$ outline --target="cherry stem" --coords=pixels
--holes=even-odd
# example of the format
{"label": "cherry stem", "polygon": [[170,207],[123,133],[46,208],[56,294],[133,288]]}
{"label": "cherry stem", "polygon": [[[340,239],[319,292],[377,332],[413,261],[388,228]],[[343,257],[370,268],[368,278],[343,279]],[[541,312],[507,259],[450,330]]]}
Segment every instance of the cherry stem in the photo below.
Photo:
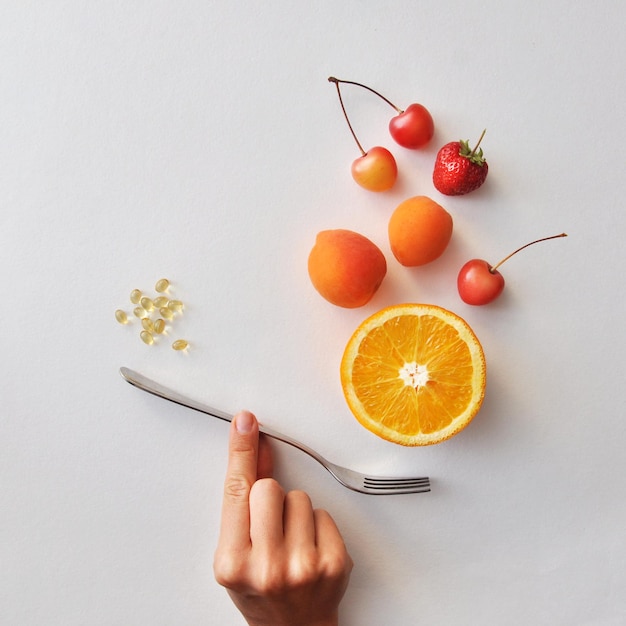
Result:
{"label": "cherry stem", "polygon": [[400,114],[404,112],[403,110],[398,107],[388,99],[380,93],[364,84],[352,81],[338,79],[332,76],[328,78],[329,82],[333,82],[337,84],[341,83],[354,85],[365,89],[376,95],[397,111]]}
{"label": "cherry stem", "polygon": [[335,83],[341,107],[345,118],[352,135],[363,157],[366,153],[359,141],[353,129],[348,117],[343,101],[339,85],[339,81],[331,77],[328,80]]}
{"label": "cherry stem", "polygon": [[560,234],[556,235],[539,239],[524,245],[505,257],[489,270],[491,273],[495,273],[496,269],[513,256],[522,250],[528,247],[537,243],[557,238],[566,237],[567,235],[565,232]]}
{"label": "cherry stem", "polygon": [[484,129],[479,139],[469,156],[469,158],[473,157],[477,150],[481,142],[485,135],[486,131],[486,129]]}

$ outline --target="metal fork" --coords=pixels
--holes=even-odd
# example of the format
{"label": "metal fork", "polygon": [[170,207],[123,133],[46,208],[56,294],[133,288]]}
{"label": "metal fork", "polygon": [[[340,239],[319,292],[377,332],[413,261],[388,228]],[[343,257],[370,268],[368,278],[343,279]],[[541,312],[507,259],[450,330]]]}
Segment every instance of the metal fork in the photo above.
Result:
{"label": "metal fork", "polygon": [[[379,495],[422,493],[430,491],[430,482],[428,477],[388,477],[370,476],[334,464],[309,447],[264,425],[259,425],[260,432],[277,440],[292,446],[307,454],[327,469],[330,474],[341,484],[350,489],[364,494]],[[233,416],[222,411],[185,397],[178,393],[126,367],[122,367],[119,372],[127,382],[142,390],[172,402],[228,422],[232,421]]]}

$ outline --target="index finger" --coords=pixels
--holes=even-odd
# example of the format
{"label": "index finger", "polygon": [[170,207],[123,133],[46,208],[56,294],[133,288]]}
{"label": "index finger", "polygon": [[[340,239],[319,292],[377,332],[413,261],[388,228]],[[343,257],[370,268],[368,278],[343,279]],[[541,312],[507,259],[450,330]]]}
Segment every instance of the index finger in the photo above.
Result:
{"label": "index finger", "polygon": [[254,415],[246,411],[242,411],[235,416],[231,425],[229,441],[229,455],[223,497],[220,538],[219,544],[231,548],[242,548],[250,545],[250,520],[249,497],[251,488],[257,478],[259,439],[258,424]]}

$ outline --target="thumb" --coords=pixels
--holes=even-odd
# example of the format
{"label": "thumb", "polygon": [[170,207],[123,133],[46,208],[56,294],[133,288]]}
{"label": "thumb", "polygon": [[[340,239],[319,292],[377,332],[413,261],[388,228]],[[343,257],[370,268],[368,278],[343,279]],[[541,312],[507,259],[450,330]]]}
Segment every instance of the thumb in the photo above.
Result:
{"label": "thumb", "polygon": [[247,411],[242,411],[233,418],[230,431],[228,464],[225,481],[222,514],[221,539],[231,545],[241,545],[241,542],[249,542],[250,519],[249,508],[249,496],[250,490],[257,477],[259,437],[258,423],[254,415]]}

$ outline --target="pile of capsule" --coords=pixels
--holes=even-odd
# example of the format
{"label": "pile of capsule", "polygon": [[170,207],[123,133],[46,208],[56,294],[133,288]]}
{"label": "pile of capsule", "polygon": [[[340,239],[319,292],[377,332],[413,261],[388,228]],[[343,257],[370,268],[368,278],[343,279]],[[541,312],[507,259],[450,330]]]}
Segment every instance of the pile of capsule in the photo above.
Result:
{"label": "pile of capsule", "polygon": [[[131,290],[130,301],[134,306],[133,315],[140,320],[142,329],[140,333],[141,340],[148,345],[154,344],[157,336],[163,335],[167,328],[167,324],[173,322],[176,316],[183,312],[184,306],[182,300],[170,299],[165,293],[169,290],[170,283],[168,279],[162,278],[156,282],[155,289],[157,296],[153,298],[138,289]],[[115,318],[119,324],[125,325],[129,323],[131,318],[124,310],[118,308],[115,312]],[[184,351],[190,346],[185,339],[176,339],[171,345],[172,349],[178,351]]]}

